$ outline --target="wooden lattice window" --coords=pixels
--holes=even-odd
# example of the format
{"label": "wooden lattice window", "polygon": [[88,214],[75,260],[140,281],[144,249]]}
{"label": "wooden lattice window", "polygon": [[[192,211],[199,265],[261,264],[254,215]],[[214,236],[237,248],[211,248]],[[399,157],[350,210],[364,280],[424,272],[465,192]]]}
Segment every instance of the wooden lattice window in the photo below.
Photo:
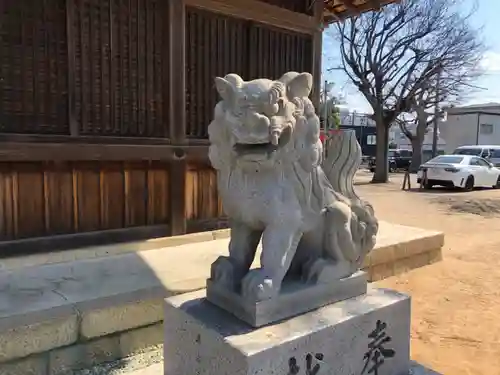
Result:
{"label": "wooden lattice window", "polygon": [[223,76],[228,73],[238,73],[246,79],[247,75],[249,58],[248,53],[248,24],[245,20],[236,19],[196,9],[188,8],[186,16],[186,109],[187,137],[203,138],[207,137],[207,127],[213,116],[213,109],[219,98],[214,87],[214,77]]}
{"label": "wooden lattice window", "polygon": [[273,79],[278,79],[286,72],[290,71],[307,72],[312,72],[313,54],[313,39],[311,35],[302,34],[289,32],[260,25],[252,25],[250,32],[250,48],[249,55],[253,57],[249,75],[252,79],[261,77],[265,77]]}
{"label": "wooden lattice window", "polygon": [[162,25],[169,20],[162,0],[74,0],[75,4],[74,16],[75,86],[75,109],[80,134],[143,137],[161,137],[168,136],[168,119],[164,106],[166,86],[163,81],[166,72],[162,64],[166,28]]}
{"label": "wooden lattice window", "polygon": [[0,133],[16,133],[69,134],[68,107],[68,68],[65,0],[0,0]]}
{"label": "wooden lattice window", "polygon": [[186,23],[186,108],[187,136],[194,138],[206,138],[208,125],[213,118],[213,109],[219,98],[214,88],[214,77],[237,72],[243,79],[266,78],[276,79],[288,71],[312,72],[313,54],[313,36],[290,32],[238,19],[223,16],[208,12],[188,8]]}

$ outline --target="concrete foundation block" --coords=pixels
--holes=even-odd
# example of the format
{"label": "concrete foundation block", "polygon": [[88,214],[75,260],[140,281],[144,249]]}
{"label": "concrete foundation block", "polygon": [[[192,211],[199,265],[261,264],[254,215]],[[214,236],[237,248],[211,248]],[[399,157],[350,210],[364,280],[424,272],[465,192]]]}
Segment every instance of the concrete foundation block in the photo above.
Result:
{"label": "concrete foundation block", "polygon": [[119,340],[120,349],[122,357],[149,351],[163,344],[163,324],[159,323],[147,327],[131,330],[120,335]]}
{"label": "concrete foundation block", "polygon": [[0,375],[48,375],[48,354],[43,354],[41,355],[37,355],[6,363],[0,363]]}
{"label": "concrete foundation block", "polygon": [[394,275],[394,268],[392,263],[387,263],[383,264],[380,264],[372,266],[367,270],[369,275],[369,281],[373,282],[385,279],[390,277]]}
{"label": "concrete foundation block", "polygon": [[410,258],[410,267],[413,269],[424,267],[424,266],[429,265],[430,261],[430,254],[428,252],[424,253],[418,254]]}
{"label": "concrete foundation block", "polygon": [[44,320],[37,323],[17,327],[0,332],[0,362],[4,362],[15,359],[25,357],[32,354],[41,353],[56,348],[72,344],[76,342],[78,337],[78,320],[76,314],[67,317]]}
{"label": "concrete foundation block", "polygon": [[165,304],[165,322],[164,375],[183,375],[187,374],[210,375],[233,375],[280,374],[363,375],[407,375],[410,369],[410,297],[394,291],[370,288],[366,295],[335,303],[293,318],[258,328],[253,328],[205,300],[205,290],[169,298]]}
{"label": "concrete foundation block", "polygon": [[413,269],[411,265],[411,258],[406,258],[404,259],[399,259],[394,262],[393,267],[394,271],[394,275],[398,275],[409,272]]}
{"label": "concrete foundation block", "polygon": [[376,248],[371,251],[368,255],[365,261],[367,266],[372,266],[380,264],[392,263],[397,257],[396,255],[397,251],[397,246],[393,245],[394,246],[389,246],[382,248]]}
{"label": "concrete foundation block", "polygon": [[159,322],[163,319],[162,303],[162,299],[152,299],[150,300],[142,300],[124,305],[118,305],[102,309],[94,310],[90,310],[82,312],[81,329],[81,335],[88,339],[111,334],[116,332],[120,332],[135,328],[146,326],[155,323]]}
{"label": "concrete foundation block", "polygon": [[434,249],[433,248],[430,252],[429,250],[429,264],[431,264],[439,262],[443,260],[442,249],[443,248],[438,248]]}
{"label": "concrete foundation block", "polygon": [[106,337],[91,341],[85,342],[67,347],[54,350],[49,354],[49,375],[62,375],[72,371],[85,369],[104,362],[116,360],[121,357],[119,344],[119,340],[117,336]]}

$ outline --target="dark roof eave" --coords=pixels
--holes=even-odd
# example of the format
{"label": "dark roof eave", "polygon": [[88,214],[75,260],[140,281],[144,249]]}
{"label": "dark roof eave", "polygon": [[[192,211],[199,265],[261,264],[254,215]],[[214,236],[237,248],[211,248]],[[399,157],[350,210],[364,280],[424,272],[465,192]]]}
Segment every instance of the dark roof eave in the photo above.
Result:
{"label": "dark roof eave", "polygon": [[[329,24],[342,21],[351,17],[356,16],[364,12],[375,10],[380,10],[384,6],[393,3],[400,1],[398,0],[365,0],[365,2],[361,4],[355,5],[352,0],[343,0],[341,4],[337,4],[333,6],[334,1],[330,0],[324,0],[325,5],[324,20],[324,24]],[[343,9],[340,11],[337,9]]]}

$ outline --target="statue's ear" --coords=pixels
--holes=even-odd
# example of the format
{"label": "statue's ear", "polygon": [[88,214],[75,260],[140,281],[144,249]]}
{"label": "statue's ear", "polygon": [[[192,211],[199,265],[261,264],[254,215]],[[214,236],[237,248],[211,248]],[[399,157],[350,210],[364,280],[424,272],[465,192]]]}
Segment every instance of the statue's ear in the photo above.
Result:
{"label": "statue's ear", "polygon": [[309,73],[301,73],[292,78],[288,83],[288,92],[291,97],[308,97],[311,93],[313,82],[313,76]]}
{"label": "statue's ear", "polygon": [[232,102],[234,97],[235,92],[235,88],[233,87],[232,83],[224,78],[220,77],[216,77],[214,81],[215,81],[215,85],[216,89],[223,100],[228,102]]}
{"label": "statue's ear", "polygon": [[269,103],[273,105],[278,103],[278,102],[286,93],[286,87],[284,83],[278,80],[279,81],[274,81],[271,85],[269,92]]}

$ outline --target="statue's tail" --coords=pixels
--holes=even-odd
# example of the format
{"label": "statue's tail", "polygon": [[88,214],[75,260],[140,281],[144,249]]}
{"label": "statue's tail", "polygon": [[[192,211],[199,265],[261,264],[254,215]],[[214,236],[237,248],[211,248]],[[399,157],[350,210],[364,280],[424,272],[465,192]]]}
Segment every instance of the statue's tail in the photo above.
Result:
{"label": "statue's tail", "polygon": [[341,131],[332,135],[327,142],[326,149],[327,154],[322,166],[323,171],[330,182],[334,190],[350,200],[352,212],[355,216],[351,222],[351,232],[353,240],[357,242],[358,254],[361,263],[367,253],[372,250],[375,245],[376,235],[378,231],[378,222],[375,217],[373,208],[370,204],[359,197],[354,190],[354,177],[361,163],[362,157],[362,152],[361,147],[358,142],[354,131]]}
{"label": "statue's tail", "polygon": [[337,192],[352,200],[360,200],[353,188],[354,180],[355,175],[361,163],[362,155],[362,151],[357,139],[354,131],[340,131],[333,134],[326,144],[326,158],[322,164],[322,168],[333,188]]}

